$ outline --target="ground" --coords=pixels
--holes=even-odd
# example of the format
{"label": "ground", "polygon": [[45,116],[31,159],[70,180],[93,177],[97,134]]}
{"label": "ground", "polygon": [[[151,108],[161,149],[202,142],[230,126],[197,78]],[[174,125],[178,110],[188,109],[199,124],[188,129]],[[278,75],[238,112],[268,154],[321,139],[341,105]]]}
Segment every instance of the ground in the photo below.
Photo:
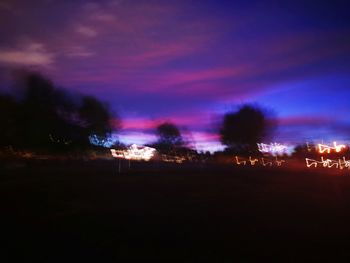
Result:
{"label": "ground", "polygon": [[318,173],[288,171],[283,169],[263,169],[205,166],[160,166],[156,164],[131,164],[130,171],[125,163],[119,175],[116,161],[65,161],[15,162],[1,166],[0,191],[2,226],[1,236],[5,243],[2,247],[1,262],[20,260],[20,262],[60,262],[65,261],[126,262],[150,259],[163,262],[244,262],[272,260],[280,262],[321,261],[335,262],[341,259],[345,262],[350,259],[349,239],[350,229],[350,176],[340,176]]}

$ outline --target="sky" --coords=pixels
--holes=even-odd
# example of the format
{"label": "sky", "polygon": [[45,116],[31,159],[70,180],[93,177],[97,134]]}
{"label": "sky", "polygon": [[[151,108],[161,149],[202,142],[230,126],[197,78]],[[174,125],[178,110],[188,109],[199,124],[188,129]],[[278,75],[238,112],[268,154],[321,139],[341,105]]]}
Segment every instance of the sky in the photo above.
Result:
{"label": "sky", "polygon": [[58,85],[74,92],[93,95],[109,104],[110,108],[122,121],[122,128],[115,134],[122,142],[143,144],[155,141],[154,130],[157,125],[168,120],[179,126],[189,144],[198,150],[211,150],[222,149],[217,130],[223,114],[235,110],[244,103],[253,103],[274,112],[280,122],[273,141],[284,143],[301,143],[307,141],[350,141],[350,27],[349,4],[345,1],[265,1],[149,0],[60,1],[56,0],[0,0],[0,89],[6,90],[10,85],[14,70],[26,68],[40,71]]}

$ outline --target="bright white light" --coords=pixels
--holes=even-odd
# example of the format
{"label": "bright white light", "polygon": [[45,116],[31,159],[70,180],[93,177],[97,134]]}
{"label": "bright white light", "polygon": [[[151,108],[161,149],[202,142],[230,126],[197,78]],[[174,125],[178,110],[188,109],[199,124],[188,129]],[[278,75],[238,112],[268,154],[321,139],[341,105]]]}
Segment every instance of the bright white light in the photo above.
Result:
{"label": "bright white light", "polygon": [[286,155],[284,154],[290,155],[293,153],[294,147],[285,145],[278,143],[272,143],[268,144],[262,143],[258,143],[258,150],[263,153],[267,153],[273,155],[273,156]]}
{"label": "bright white light", "polygon": [[156,149],[150,147],[144,146],[137,146],[136,144],[132,144],[128,149],[124,150],[119,150],[111,149],[111,153],[113,157],[118,158],[122,158],[130,160],[140,160],[149,161],[155,154],[156,153]]}

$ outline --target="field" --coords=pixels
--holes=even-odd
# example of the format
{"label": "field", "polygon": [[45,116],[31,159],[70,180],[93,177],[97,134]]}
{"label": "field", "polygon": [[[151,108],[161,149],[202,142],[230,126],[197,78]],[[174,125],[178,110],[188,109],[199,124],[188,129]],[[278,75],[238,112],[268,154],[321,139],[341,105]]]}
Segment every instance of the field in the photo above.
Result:
{"label": "field", "polygon": [[1,166],[0,191],[2,227],[1,236],[5,243],[2,247],[1,257],[22,262],[61,262],[66,260],[80,262],[88,260],[99,262],[124,262],[150,259],[163,262],[246,262],[271,260],[280,262],[321,261],[337,262],[342,258],[346,263],[350,258],[350,176],[338,176],[320,173],[296,172],[280,169],[259,169],[230,167],[170,165],[161,167],[157,164],[132,164],[130,170],[124,167],[118,175],[116,161],[100,161],[63,161],[17,162]]}

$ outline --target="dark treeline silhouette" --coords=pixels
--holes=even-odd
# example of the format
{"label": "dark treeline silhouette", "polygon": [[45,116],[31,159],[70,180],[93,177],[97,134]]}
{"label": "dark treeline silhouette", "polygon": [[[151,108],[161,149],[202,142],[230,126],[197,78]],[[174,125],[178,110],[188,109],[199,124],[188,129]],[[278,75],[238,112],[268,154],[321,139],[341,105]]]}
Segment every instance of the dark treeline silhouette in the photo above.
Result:
{"label": "dark treeline silhouette", "polygon": [[155,145],[161,152],[168,152],[176,148],[184,146],[184,142],[180,131],[176,125],[168,122],[161,124],[156,128],[156,135],[158,136],[158,140]]}
{"label": "dark treeline silhouette", "polygon": [[222,143],[227,146],[226,151],[227,153],[246,154],[258,154],[257,142],[259,143],[270,137],[276,126],[276,122],[270,113],[258,106],[247,104],[242,106],[235,112],[230,112],[225,114],[219,131],[221,140]]}
{"label": "dark treeline silhouette", "polygon": [[189,147],[188,143],[184,140],[180,130],[176,125],[170,122],[165,122],[158,125],[155,130],[155,133],[158,138],[156,142],[149,146],[156,148],[160,154],[165,154],[171,156],[184,156],[195,155],[197,152]]}
{"label": "dark treeline silhouette", "polygon": [[[84,149],[92,147],[89,138],[97,138],[102,141],[108,138],[111,133],[120,127],[120,120],[112,115],[108,107],[97,99],[91,96],[76,94],[67,91],[54,85],[50,80],[38,73],[25,71],[20,73],[17,78],[15,96],[0,95],[0,148],[9,147],[16,150],[53,151]],[[275,127],[276,123],[269,113],[258,106],[246,104],[242,106],[235,112],[229,112],[224,115],[219,131],[222,143],[227,146],[225,153],[246,154],[258,154],[257,144],[270,136]],[[158,140],[150,146],[154,147],[162,154],[186,155],[195,153],[184,140],[179,128],[174,123],[166,122],[159,125],[155,130]]]}
{"label": "dark treeline silhouette", "polygon": [[16,83],[16,92],[15,97],[4,95],[0,95],[0,120],[1,124],[0,135],[0,147],[6,147],[11,146],[12,148],[19,149],[42,150],[47,151],[77,149],[83,149],[89,147],[89,136],[94,134],[102,138],[109,136],[112,130],[111,121],[112,115],[106,105],[102,103],[97,99],[91,96],[72,94],[61,88],[56,87],[50,80],[35,72],[21,72]]}
{"label": "dark treeline silhouette", "polygon": [[180,148],[185,146],[185,142],[184,141],[181,133],[178,127],[174,124],[170,122],[166,122],[159,124],[154,131],[157,137],[157,141],[149,145],[152,147],[156,148],[159,153],[166,154],[171,154],[176,152],[176,150],[180,149]]}

